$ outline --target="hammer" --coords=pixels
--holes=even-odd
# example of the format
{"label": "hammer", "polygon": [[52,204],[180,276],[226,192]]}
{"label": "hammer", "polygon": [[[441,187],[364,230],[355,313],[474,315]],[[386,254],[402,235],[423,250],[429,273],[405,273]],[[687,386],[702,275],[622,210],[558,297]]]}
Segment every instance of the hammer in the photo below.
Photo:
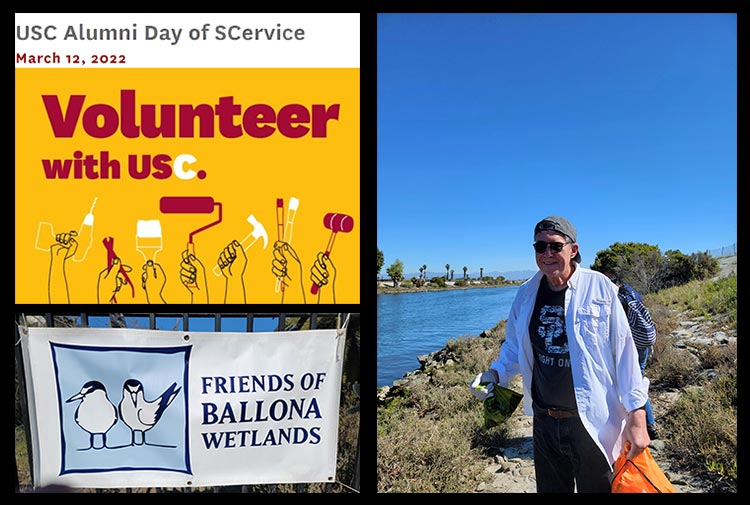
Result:
{"label": "hammer", "polygon": [[[331,233],[324,255],[329,258],[332,250],[335,238],[338,232],[348,233],[353,229],[354,223],[353,218],[345,214],[329,213],[324,216],[323,223],[327,229],[331,230]],[[320,287],[319,283],[311,285],[311,294],[316,295]]]}
{"label": "hammer", "polygon": [[[253,214],[251,214],[246,218],[253,228],[251,232],[241,240],[240,244],[245,252],[259,239],[263,239],[263,248],[267,248],[268,235],[263,225],[257,220]],[[221,270],[218,264],[213,268],[213,272],[216,277],[221,276]]]}

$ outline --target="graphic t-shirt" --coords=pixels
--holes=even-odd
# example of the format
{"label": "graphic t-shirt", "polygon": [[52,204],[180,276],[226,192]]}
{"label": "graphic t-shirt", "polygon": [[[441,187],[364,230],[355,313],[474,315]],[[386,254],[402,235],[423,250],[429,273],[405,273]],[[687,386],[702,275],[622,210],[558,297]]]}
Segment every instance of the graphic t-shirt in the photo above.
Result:
{"label": "graphic t-shirt", "polygon": [[567,288],[556,292],[550,289],[546,277],[543,277],[538,291],[534,309],[530,322],[529,330],[534,356],[534,364],[532,386],[532,396],[534,405],[542,409],[555,408],[563,410],[576,411],[576,405],[569,356],[568,339],[565,327],[565,295]]}

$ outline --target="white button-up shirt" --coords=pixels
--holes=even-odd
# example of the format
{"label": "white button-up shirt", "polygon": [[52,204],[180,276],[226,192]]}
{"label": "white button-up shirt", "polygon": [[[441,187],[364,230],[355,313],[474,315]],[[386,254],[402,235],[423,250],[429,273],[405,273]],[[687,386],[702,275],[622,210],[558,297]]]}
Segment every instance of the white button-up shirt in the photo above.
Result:
{"label": "white button-up shirt", "polygon": [[[577,408],[583,424],[612,466],[622,450],[622,433],[628,412],[643,406],[647,399],[649,381],[641,373],[636,349],[626,315],[618,298],[617,287],[603,274],[577,265],[569,280],[565,296],[565,322]],[[533,415],[531,388],[534,359],[529,330],[529,326],[543,272],[539,271],[521,286],[512,305],[506,326],[505,339],[501,346],[499,358],[490,365],[498,374],[500,385],[506,387],[519,372],[523,378],[524,414]]]}

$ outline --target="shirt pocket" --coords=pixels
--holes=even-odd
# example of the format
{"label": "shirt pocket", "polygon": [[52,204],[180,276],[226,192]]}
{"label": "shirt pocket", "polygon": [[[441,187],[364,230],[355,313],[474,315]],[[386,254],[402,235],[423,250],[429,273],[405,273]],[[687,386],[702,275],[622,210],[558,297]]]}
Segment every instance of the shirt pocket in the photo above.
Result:
{"label": "shirt pocket", "polygon": [[610,307],[608,301],[594,299],[590,304],[577,308],[576,319],[577,327],[580,334],[584,340],[591,341],[595,343],[608,343],[609,337]]}

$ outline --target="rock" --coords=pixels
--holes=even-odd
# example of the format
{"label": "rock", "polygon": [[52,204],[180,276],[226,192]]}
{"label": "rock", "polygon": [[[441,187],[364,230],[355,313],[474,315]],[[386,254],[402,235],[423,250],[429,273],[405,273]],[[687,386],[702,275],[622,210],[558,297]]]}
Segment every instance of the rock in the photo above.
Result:
{"label": "rock", "polygon": [[505,461],[501,464],[501,468],[502,472],[510,472],[514,470],[517,466],[516,464],[509,461]]}

